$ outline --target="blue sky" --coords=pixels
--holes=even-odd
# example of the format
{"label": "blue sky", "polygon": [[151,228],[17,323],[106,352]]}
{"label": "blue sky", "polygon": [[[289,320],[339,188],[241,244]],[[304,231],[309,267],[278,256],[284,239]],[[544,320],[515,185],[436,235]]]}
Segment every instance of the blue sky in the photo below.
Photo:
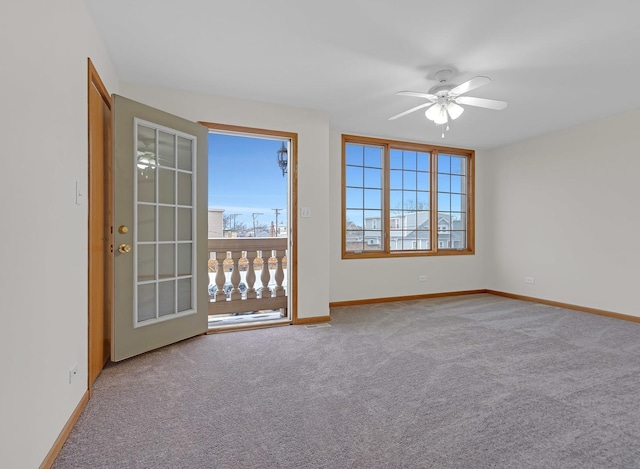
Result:
{"label": "blue sky", "polygon": [[275,212],[271,209],[278,208],[284,209],[278,216],[279,224],[286,224],[287,210],[287,177],[283,177],[277,162],[277,152],[281,146],[281,140],[272,140],[241,136],[210,133],[209,138],[208,207],[225,209],[224,215],[237,213],[236,223],[244,222],[249,228],[253,226],[252,213],[263,213],[257,218],[258,224],[270,226],[271,221],[275,221]]}

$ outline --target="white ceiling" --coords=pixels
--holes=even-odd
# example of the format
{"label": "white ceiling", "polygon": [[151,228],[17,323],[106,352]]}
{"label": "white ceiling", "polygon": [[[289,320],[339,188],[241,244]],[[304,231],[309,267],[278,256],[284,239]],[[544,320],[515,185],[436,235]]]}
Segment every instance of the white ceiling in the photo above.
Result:
{"label": "white ceiling", "polygon": [[[121,81],[147,84],[273,103],[328,112],[332,128],[344,132],[478,149],[489,149],[640,107],[640,3],[636,0],[539,0],[526,2],[510,0],[182,0],[86,0]],[[468,95],[509,101],[508,109],[497,111],[468,107],[442,141],[439,129],[419,111],[391,122],[387,118],[423,102],[420,98],[394,95],[399,90],[426,91],[436,83],[432,75],[441,68],[453,70],[452,82],[459,84],[477,75],[489,76],[493,81]]]}

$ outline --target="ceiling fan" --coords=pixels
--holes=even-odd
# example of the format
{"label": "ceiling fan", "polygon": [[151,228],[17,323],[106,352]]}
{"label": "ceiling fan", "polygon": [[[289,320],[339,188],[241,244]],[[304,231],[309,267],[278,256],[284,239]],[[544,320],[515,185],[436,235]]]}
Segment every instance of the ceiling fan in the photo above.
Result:
{"label": "ceiling fan", "polygon": [[506,109],[508,102],[462,95],[472,90],[492,82],[488,77],[478,76],[456,86],[447,82],[452,72],[448,70],[443,70],[434,74],[439,84],[431,88],[427,93],[411,91],[400,91],[395,94],[400,95],[424,98],[426,102],[389,118],[389,120],[394,120],[424,108],[428,108],[425,113],[426,117],[438,125],[447,125],[447,131],[449,120],[456,120],[464,111],[463,105],[473,106],[496,110]]}

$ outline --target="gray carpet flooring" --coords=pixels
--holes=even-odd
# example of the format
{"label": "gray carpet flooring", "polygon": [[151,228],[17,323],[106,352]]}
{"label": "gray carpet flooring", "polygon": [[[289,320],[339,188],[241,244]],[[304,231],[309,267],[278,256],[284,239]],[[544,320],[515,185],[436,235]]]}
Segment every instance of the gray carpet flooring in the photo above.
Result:
{"label": "gray carpet flooring", "polygon": [[333,309],[330,328],[281,327],[199,337],[107,367],[95,383],[94,394],[54,464],[54,468],[622,468],[640,467],[640,324],[484,294]]}

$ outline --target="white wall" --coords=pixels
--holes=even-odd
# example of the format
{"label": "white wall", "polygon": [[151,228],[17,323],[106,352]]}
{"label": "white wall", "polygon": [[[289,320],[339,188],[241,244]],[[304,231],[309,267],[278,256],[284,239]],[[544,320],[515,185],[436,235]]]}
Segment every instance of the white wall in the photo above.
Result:
{"label": "white wall", "polygon": [[[637,294],[640,260],[637,244],[640,222],[638,214],[640,161],[640,110],[541,137],[490,152],[483,182],[486,187],[487,258],[488,288],[501,291],[632,315],[640,316],[640,307]],[[535,284],[525,284],[524,276],[535,277]]]}
{"label": "white wall", "polygon": [[298,218],[298,318],[304,318],[329,315],[329,263],[327,255],[329,240],[329,212],[328,208],[329,190],[329,117],[324,113],[257,102],[151,87],[128,83],[121,83],[121,94],[129,98],[191,120],[298,133],[298,207],[312,207],[312,218]]}
{"label": "white wall", "polygon": [[[342,226],[341,215],[341,167],[342,163],[341,146],[341,132],[331,131],[331,167],[330,218],[331,302],[415,295],[481,289],[485,288],[484,273],[485,262],[484,233],[484,200],[485,188],[482,182],[485,171],[485,156],[480,152],[476,152],[476,255],[366,259],[341,259],[341,232]],[[427,282],[419,282],[419,275],[427,275]]]}
{"label": "white wall", "polygon": [[[87,388],[87,204],[75,205],[75,182],[80,181],[85,192],[87,185],[87,57],[91,57],[110,91],[116,91],[117,80],[83,1],[11,0],[0,3],[0,53],[3,63],[0,75],[0,140],[2,144],[2,181],[0,185],[0,242],[0,313],[3,319],[0,354],[0,467],[32,468],[40,465]],[[68,371],[73,364],[78,364],[79,375],[72,384],[68,384]]]}

